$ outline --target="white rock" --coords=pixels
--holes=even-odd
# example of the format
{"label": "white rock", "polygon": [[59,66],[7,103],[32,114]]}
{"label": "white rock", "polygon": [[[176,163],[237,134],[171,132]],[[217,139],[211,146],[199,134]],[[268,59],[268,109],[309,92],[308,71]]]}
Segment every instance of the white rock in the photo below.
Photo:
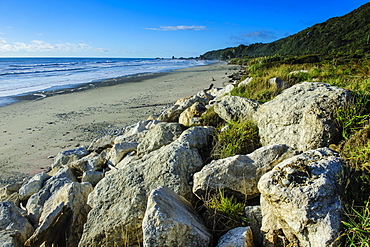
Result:
{"label": "white rock", "polygon": [[7,242],[14,245],[8,245],[11,246],[23,246],[23,244],[29,236],[31,236],[33,232],[33,228],[32,226],[25,217],[23,217],[18,208],[14,203],[9,201],[0,202],[0,240],[4,240],[5,243],[1,243],[1,246],[6,246],[5,242]]}
{"label": "white rock", "polygon": [[19,190],[20,200],[22,201],[26,200],[31,196],[36,193],[42,188],[45,181],[51,177],[51,176],[44,172],[42,172],[33,176],[29,181],[22,185],[22,186]]}
{"label": "white rock", "polygon": [[257,123],[262,145],[278,144],[284,143],[300,151],[304,151],[328,146],[337,141],[340,135],[337,125],[333,117],[333,113],[340,107],[348,103],[350,97],[347,90],[342,89],[322,83],[305,82],[287,89],[271,101],[265,103],[258,108],[257,113]]}
{"label": "white rock", "polygon": [[233,229],[229,231],[219,239],[218,243],[216,247],[254,247],[252,231],[250,227],[239,227]]}
{"label": "white rock", "polygon": [[[292,246],[300,246],[304,247],[309,246],[322,247],[333,246],[336,238],[340,236],[342,207],[339,195],[339,180],[343,170],[344,160],[338,157],[336,153],[327,148],[323,148],[315,150],[311,150],[299,155],[293,157],[282,162],[269,172],[262,176],[258,184],[258,188],[261,193],[261,204],[263,217],[262,230],[265,236],[265,245],[274,244],[274,239],[279,239],[278,232],[282,231]],[[284,185],[281,180],[286,178],[286,171],[288,167],[294,168],[297,172],[291,174],[290,183],[288,186]]]}
{"label": "white rock", "polygon": [[87,171],[83,173],[81,181],[90,183],[93,187],[104,177],[104,174],[102,172],[96,171]]}
{"label": "white rock", "polygon": [[[191,186],[187,183],[191,180],[192,174],[201,169],[203,165],[203,161],[197,149],[191,147],[196,146],[200,149],[205,148],[201,146],[210,137],[201,137],[200,133],[206,134],[211,132],[208,127],[203,131],[199,128],[194,128],[193,133],[190,129],[185,132],[174,142],[164,146],[143,156],[140,160],[133,161],[128,165],[115,172],[109,176],[105,176],[96,186],[94,190],[89,196],[88,203],[92,208],[89,214],[79,246],[110,246],[127,244],[132,245],[142,241],[142,232],[141,227],[146,208],[147,199],[151,191],[161,186],[166,186],[170,188],[179,195],[184,197],[189,201],[194,200],[194,196],[191,191]],[[177,141],[181,139],[184,143]]]}
{"label": "white rock", "polygon": [[183,127],[181,124],[173,123],[167,123],[163,122],[163,123],[158,124],[147,132],[147,133],[143,139],[139,144],[137,148],[138,156],[141,157],[146,154],[158,149],[161,147],[170,143],[179,137],[183,131]]}
{"label": "white rock", "polygon": [[253,78],[254,77],[247,77],[247,78],[239,83],[238,86],[239,87],[245,86],[252,82]]}
{"label": "white rock", "polygon": [[79,148],[71,150],[67,150],[59,153],[55,158],[55,160],[53,164],[52,163],[52,168],[60,167],[65,165],[73,161],[75,161],[89,154],[89,152],[84,147],[80,147],[82,148]]}
{"label": "white rock", "polygon": [[115,143],[111,149],[110,150],[109,155],[108,153],[109,160],[113,165],[117,165],[126,154],[133,151],[136,151],[138,147],[138,143],[120,142],[122,143]]}
{"label": "white rock", "polygon": [[291,157],[295,154],[294,150],[286,145],[272,145],[268,146],[262,147],[247,155],[238,155],[219,160],[215,160],[203,167],[202,170],[194,174],[194,181],[193,192],[201,199],[207,196],[208,192],[216,191],[220,189],[225,189],[230,190],[242,197],[250,199],[259,195],[257,184],[261,176],[272,169],[277,164],[287,158]]}
{"label": "white rock", "polygon": [[65,246],[77,246],[80,238],[82,234],[83,226],[86,220],[90,208],[86,203],[88,195],[93,189],[90,183],[82,183],[75,182],[66,184],[55,193],[45,202],[43,211],[40,217],[39,224],[33,235],[27,240],[27,244],[31,246],[39,246],[48,241],[51,244],[59,245],[66,241]]}
{"label": "white rock", "polygon": [[228,122],[232,121],[243,121],[250,120],[255,121],[255,115],[257,111],[261,104],[259,102],[245,98],[237,96],[230,96],[228,95],[223,97],[219,100],[215,102],[214,107],[214,111],[223,119]]}
{"label": "white rock", "polygon": [[201,221],[199,217],[188,201],[184,198],[175,194],[172,190],[167,187],[161,187],[151,192],[149,196],[146,210],[142,225],[143,231],[144,246],[180,246],[185,247],[202,246],[209,247],[211,236],[207,229]]}

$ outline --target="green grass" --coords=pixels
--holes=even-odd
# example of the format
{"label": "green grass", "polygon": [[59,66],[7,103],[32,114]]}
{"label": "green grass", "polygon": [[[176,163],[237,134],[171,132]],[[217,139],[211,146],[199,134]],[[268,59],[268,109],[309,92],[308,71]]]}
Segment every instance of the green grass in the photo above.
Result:
{"label": "green grass", "polygon": [[342,222],[346,228],[346,232],[343,234],[347,237],[347,242],[346,246],[351,246],[356,247],[360,246],[369,247],[370,245],[369,239],[370,237],[370,197],[363,207],[352,207],[351,212],[347,214],[348,222]]}
{"label": "green grass", "polygon": [[252,152],[261,146],[259,137],[258,132],[258,128],[256,124],[250,121],[242,122],[235,122],[231,121],[233,122],[228,123],[226,129],[218,133],[216,137],[216,143],[213,150],[212,155],[214,159],[220,159],[233,156],[239,154],[247,154]]}
{"label": "green grass", "polygon": [[214,244],[216,244],[219,237],[223,235],[228,231],[234,228],[239,227],[246,226],[248,219],[243,215],[245,215],[244,211],[246,204],[238,201],[233,195],[227,195],[224,190],[220,189],[220,190],[213,194],[208,195],[204,202],[205,211],[203,214],[204,221],[207,228],[211,230]]}
{"label": "green grass", "polygon": [[216,128],[217,128],[225,124],[225,121],[219,117],[217,113],[214,111],[214,107],[213,106],[209,108],[208,108],[206,112],[202,114],[199,121],[201,126],[212,126]]}

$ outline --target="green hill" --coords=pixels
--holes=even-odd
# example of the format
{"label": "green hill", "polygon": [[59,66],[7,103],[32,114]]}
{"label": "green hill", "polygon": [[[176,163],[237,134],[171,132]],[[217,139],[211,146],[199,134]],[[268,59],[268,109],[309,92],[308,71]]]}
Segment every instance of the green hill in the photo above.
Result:
{"label": "green hill", "polygon": [[370,2],[348,14],[341,17],[332,18],[323,23],[317,24],[293,35],[267,44],[257,43],[246,46],[244,45],[208,52],[200,56],[201,59],[228,59],[236,57],[246,57],[280,55],[304,55],[313,54],[334,56],[343,55],[352,55],[354,54],[361,55],[370,53]]}

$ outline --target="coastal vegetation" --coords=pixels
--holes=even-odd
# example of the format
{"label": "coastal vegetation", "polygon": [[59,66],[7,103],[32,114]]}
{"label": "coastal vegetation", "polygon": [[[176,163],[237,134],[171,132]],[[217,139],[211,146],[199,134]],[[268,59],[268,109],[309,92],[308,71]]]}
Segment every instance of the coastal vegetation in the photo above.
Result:
{"label": "coastal vegetation", "polygon": [[283,55],[305,55],[316,54],[334,57],[342,56],[355,57],[365,54],[369,54],[370,30],[369,15],[370,17],[370,3],[368,3],[344,16],[332,18],[322,23],[317,24],[295,34],[268,44],[259,43],[248,45],[241,45],[220,50],[210,51],[200,56],[203,59],[219,59],[242,58],[250,58],[264,56],[272,56],[276,54]]}
{"label": "coastal vegetation", "polygon": [[[348,168],[347,173],[342,183],[344,187],[345,220],[342,222],[344,229],[341,236],[342,246],[369,246],[370,240],[370,138],[370,60],[365,57],[358,59],[324,59],[318,62],[302,62],[302,56],[291,56],[287,57],[279,56],[268,56],[247,60],[243,59],[239,60],[231,59],[232,63],[247,65],[248,77],[253,77],[252,82],[246,85],[234,88],[230,95],[240,96],[264,102],[269,101],[279,94],[279,90],[268,83],[269,78],[277,77],[287,82],[290,86],[306,81],[316,81],[326,83],[349,90],[353,96],[352,102],[344,107],[338,108],[334,115],[342,134],[342,140],[336,145],[330,146],[347,159]],[[228,145],[224,145],[224,149],[228,149]]]}

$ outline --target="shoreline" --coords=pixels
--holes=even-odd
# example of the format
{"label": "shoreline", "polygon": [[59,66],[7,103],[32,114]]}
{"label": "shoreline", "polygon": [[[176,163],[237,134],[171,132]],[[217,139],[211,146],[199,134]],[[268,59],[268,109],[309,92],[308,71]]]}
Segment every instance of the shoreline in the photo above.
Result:
{"label": "shoreline", "polygon": [[15,103],[22,101],[26,101],[39,100],[49,97],[65,94],[74,93],[101,87],[112,86],[121,84],[129,82],[138,82],[149,79],[162,76],[173,72],[155,72],[151,73],[142,73],[113,78],[106,79],[92,82],[77,84],[64,88],[58,89],[52,90],[54,89],[40,91],[36,91],[13,96],[9,96],[8,98],[13,98],[17,100]]}
{"label": "shoreline", "polygon": [[217,87],[223,87],[228,80],[227,76],[241,67],[222,63],[213,63],[206,65],[186,68],[164,73],[154,73],[143,75],[110,79],[99,82],[97,86],[82,90],[77,90],[50,95],[39,100],[33,100],[27,97],[18,102],[0,108],[0,112],[3,117],[0,123],[0,165],[1,172],[0,179],[0,185],[22,180],[24,178],[45,170],[53,163],[53,159],[59,152],[81,146],[88,146],[91,141],[97,137],[131,124],[147,119],[150,115],[159,113],[166,107],[181,98],[190,96],[208,87],[212,82]]}

